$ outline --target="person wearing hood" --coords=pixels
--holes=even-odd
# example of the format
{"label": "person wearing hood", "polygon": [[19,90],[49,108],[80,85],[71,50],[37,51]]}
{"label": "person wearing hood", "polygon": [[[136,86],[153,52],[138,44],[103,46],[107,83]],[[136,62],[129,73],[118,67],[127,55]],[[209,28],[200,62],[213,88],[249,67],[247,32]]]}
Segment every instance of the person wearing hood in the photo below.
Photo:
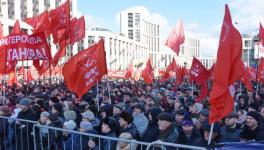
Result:
{"label": "person wearing hood", "polygon": [[143,134],[146,130],[149,122],[146,116],[145,117],[144,109],[145,111],[144,106],[143,104],[136,104],[138,105],[134,106],[133,116],[134,118],[133,122],[137,128],[141,137]]}
{"label": "person wearing hood", "polygon": [[154,107],[150,109],[148,114],[149,122],[148,126],[145,132],[142,136],[141,141],[145,142],[149,142],[149,143],[154,141],[158,139],[159,135],[159,131],[158,120],[157,116],[162,112],[160,108]]}
{"label": "person wearing hood", "polygon": [[[116,138],[117,137],[116,132],[118,125],[118,124],[115,119],[111,117],[108,117],[102,120],[102,123],[103,121],[101,133],[103,136]],[[104,139],[101,138],[100,141],[100,147],[97,145],[96,145],[95,141],[91,140],[89,140],[88,145],[92,150],[114,150],[116,149],[117,141]]]}

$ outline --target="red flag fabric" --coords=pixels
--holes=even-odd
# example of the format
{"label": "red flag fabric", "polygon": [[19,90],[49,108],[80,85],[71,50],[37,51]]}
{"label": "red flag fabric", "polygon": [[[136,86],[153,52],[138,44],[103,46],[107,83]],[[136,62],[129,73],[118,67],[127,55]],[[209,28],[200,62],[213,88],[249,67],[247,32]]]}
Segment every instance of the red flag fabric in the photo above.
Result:
{"label": "red flag fabric", "polygon": [[169,36],[166,41],[165,45],[169,47],[178,55],[179,55],[180,47],[180,45],[184,43],[185,39],[184,29],[183,28],[183,23],[181,19],[177,24],[176,26],[171,32]]}
{"label": "red flag fabric", "polygon": [[258,68],[258,79],[260,83],[264,83],[264,58],[262,57],[261,56],[260,62]]}
{"label": "red flag fabric", "polygon": [[209,70],[210,74],[210,78],[213,79],[215,66],[215,63],[214,63]]}
{"label": "red flag fabric", "polygon": [[74,92],[80,97],[88,91],[91,87],[95,85],[97,81],[101,79],[104,74],[107,74],[106,58],[105,54],[104,41],[103,39],[96,44],[92,46],[87,49],[80,52],[76,55],[70,58],[70,59],[64,66],[62,70],[62,71],[64,78],[66,84],[69,89]]}
{"label": "red flag fabric", "polygon": [[24,66],[20,67],[18,71],[18,75],[24,75],[24,67],[22,67]]}
{"label": "red flag fabric", "polygon": [[140,78],[142,73],[141,67],[138,67],[135,73],[134,78],[135,81],[139,81]]}
{"label": "red flag fabric", "polygon": [[126,70],[125,79],[128,79],[132,77],[133,67],[133,62],[132,62],[129,67],[127,71]]}
{"label": "red flag fabric", "polygon": [[25,18],[25,22],[31,26],[32,26],[33,30],[33,34],[40,32],[45,32],[46,34],[46,35],[50,33],[51,27],[51,25],[49,21],[48,11],[44,11],[43,13],[37,15],[32,17],[33,18]]}
{"label": "red flag fabric", "polygon": [[249,74],[248,70],[242,62],[243,66],[243,75],[241,79],[243,83],[244,83],[246,87],[249,91],[253,91],[252,84],[251,86],[250,79],[250,72]]}
{"label": "red flag fabric", "polygon": [[150,57],[148,60],[145,68],[142,72],[142,76],[146,84],[152,84],[154,77],[153,69],[151,64]]}
{"label": "red flag fabric", "polygon": [[15,83],[17,82],[16,79],[16,71],[14,70],[9,74],[8,85],[10,86]]}
{"label": "red flag fabric", "polygon": [[59,49],[53,58],[52,63],[53,66],[56,66],[58,63],[60,57],[64,57],[66,54],[66,41],[63,41],[63,42],[59,44]]}
{"label": "red flag fabric", "polygon": [[203,102],[202,101],[208,94],[208,88],[206,84],[206,83],[202,84],[201,85],[200,95],[196,100],[197,103]]}
{"label": "red flag fabric", "polygon": [[174,58],[173,58],[171,63],[167,66],[166,70],[161,77],[160,81],[163,82],[167,80],[171,77],[175,75],[177,70],[177,66],[178,67]]}
{"label": "red flag fabric", "polygon": [[237,30],[232,24],[232,21],[229,9],[227,5],[225,5],[225,14],[222,26],[219,44],[217,55],[217,59],[215,67],[213,84],[212,89],[210,93],[210,97],[209,101],[210,105],[210,109],[209,120],[210,124],[216,122],[220,120],[226,116],[232,111],[233,111],[234,103],[233,97],[235,92],[233,85],[235,81],[240,79],[243,73],[242,64],[241,57],[242,59],[242,39],[240,34]]}
{"label": "red flag fabric", "polygon": [[12,32],[13,34],[16,33],[20,33],[21,31],[20,24],[18,20],[16,20],[15,24],[14,24]]}
{"label": "red flag fabric", "polygon": [[193,58],[192,65],[190,71],[191,69],[190,77],[191,75],[191,81],[194,81],[199,84],[203,84],[207,81],[210,76],[210,72],[206,69],[200,61],[194,57]]}
{"label": "red flag fabric", "polygon": [[259,40],[264,47],[264,30],[262,25],[260,22],[259,33]]}
{"label": "red flag fabric", "polygon": [[81,17],[78,19],[72,19],[70,27],[70,44],[72,44],[72,46],[75,42],[79,41],[85,37],[85,20],[83,15],[82,17]]}
{"label": "red flag fabric", "polygon": [[55,33],[54,32],[59,30],[61,29],[65,29],[70,28],[70,9],[69,0],[65,0],[67,1],[58,7],[50,11],[49,15],[49,19],[51,23],[51,28],[52,26],[51,31],[52,29],[51,33]]}
{"label": "red flag fabric", "polygon": [[1,21],[0,24],[0,38],[2,38],[4,36],[3,31],[3,27]]}
{"label": "red flag fabric", "polygon": [[33,80],[32,71],[32,67],[28,67],[30,68],[27,70],[27,82],[31,82]]}

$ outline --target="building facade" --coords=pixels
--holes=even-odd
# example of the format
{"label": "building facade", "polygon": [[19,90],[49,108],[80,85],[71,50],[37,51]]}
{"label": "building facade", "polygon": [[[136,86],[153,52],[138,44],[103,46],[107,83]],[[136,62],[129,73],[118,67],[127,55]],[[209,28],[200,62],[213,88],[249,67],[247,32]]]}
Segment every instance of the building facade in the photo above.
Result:
{"label": "building facade", "polygon": [[201,57],[197,59],[208,69],[210,69],[213,65],[214,64],[216,63],[216,58],[211,58]]}
{"label": "building facade", "polygon": [[159,62],[159,58],[157,54],[158,53],[160,52],[160,25],[152,19],[152,18],[149,14],[146,9],[139,7],[134,7],[136,8],[131,8],[121,12],[120,15],[120,32],[126,37],[132,40],[134,40],[141,43],[146,46],[149,53],[150,58],[152,59],[152,63],[154,67],[158,67],[159,65],[158,60]]}
{"label": "building facade", "polygon": [[[0,0],[0,22],[2,23],[3,29],[3,33],[5,36],[12,32],[13,26],[17,18],[20,22],[21,30],[30,34],[32,29],[29,25],[24,22],[23,22],[26,17],[31,17],[35,15],[39,14],[47,10],[49,11],[57,7],[66,1],[67,0]],[[77,16],[77,1],[75,0],[70,0],[70,5],[71,15],[72,17]],[[77,44],[76,44],[67,49],[69,56],[73,54],[70,52],[77,53]],[[52,56],[53,54],[54,56],[57,51],[57,49],[56,45],[52,44],[52,37],[50,41]]]}
{"label": "building facade", "polygon": [[135,40],[130,39],[121,34],[117,34],[112,32],[109,30],[101,28],[90,28],[86,30],[86,34],[84,39],[78,44],[78,51],[82,50],[90,46],[96,42],[103,38],[105,42],[105,46],[107,63],[109,69],[114,70],[126,70],[132,61],[134,66],[139,66],[144,64],[148,58],[149,54],[147,47],[147,46]]}

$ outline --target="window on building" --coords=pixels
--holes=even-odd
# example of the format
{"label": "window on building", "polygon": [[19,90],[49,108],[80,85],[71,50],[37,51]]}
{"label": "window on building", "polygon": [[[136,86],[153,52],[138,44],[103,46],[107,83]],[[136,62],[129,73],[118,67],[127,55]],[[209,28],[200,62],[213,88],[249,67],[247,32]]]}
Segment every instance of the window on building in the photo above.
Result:
{"label": "window on building", "polygon": [[129,39],[133,39],[133,30],[128,30],[128,37]]}
{"label": "window on building", "polygon": [[250,40],[245,40],[245,44],[244,42],[245,46],[244,44],[245,47],[250,47]]}
{"label": "window on building", "polygon": [[133,27],[133,13],[128,13],[128,27]]}
{"label": "window on building", "polygon": [[136,41],[140,42],[140,30],[138,29],[136,29],[135,32]]}
{"label": "window on building", "polygon": [[88,36],[88,46],[89,46],[94,43],[94,36]]}
{"label": "window on building", "polygon": [[139,28],[140,26],[140,15],[141,14],[137,13],[135,15],[135,26]]}

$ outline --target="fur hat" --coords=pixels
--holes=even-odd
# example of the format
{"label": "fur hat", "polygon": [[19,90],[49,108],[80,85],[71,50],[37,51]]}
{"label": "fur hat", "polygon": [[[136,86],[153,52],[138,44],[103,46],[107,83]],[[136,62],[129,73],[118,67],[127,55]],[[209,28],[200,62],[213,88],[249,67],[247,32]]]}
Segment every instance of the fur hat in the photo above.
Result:
{"label": "fur hat", "polygon": [[120,114],[120,118],[123,118],[126,122],[127,120],[128,124],[132,123],[134,118],[133,117],[133,116],[128,113],[124,111]]}
{"label": "fur hat", "polygon": [[174,120],[173,114],[172,116],[171,114],[166,112],[163,112],[159,114],[158,117],[159,120],[164,120],[169,122],[173,122]]}
{"label": "fur hat", "polygon": [[103,123],[108,125],[111,129],[112,130],[116,130],[117,128],[117,122],[114,118],[110,117],[106,117],[108,118],[103,119]]}
{"label": "fur hat", "polygon": [[73,120],[73,122],[76,118],[76,113],[73,111],[66,111],[65,113],[64,111],[64,115],[65,121]]}
{"label": "fur hat", "polygon": [[70,130],[74,130],[76,127],[76,123],[74,121],[70,120],[71,121],[67,121],[63,124],[66,129]]}

